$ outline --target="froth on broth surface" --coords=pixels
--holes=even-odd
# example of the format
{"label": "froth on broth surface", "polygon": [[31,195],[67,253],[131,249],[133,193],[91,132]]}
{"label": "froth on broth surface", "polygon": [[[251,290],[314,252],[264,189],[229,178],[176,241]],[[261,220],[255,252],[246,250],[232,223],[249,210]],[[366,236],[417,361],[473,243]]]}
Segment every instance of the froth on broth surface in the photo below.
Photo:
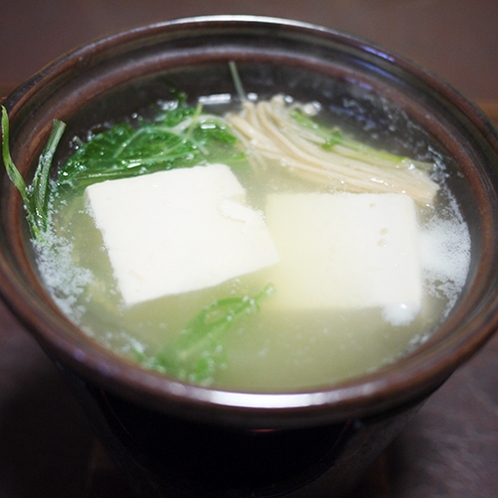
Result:
{"label": "froth on broth surface", "polygon": [[[407,166],[409,176],[416,170],[413,189],[396,186],[396,173],[383,182],[372,173],[352,182],[322,172],[318,159],[314,169],[302,169],[265,143],[260,150],[261,140],[236,126],[241,107],[235,104],[222,128],[239,139],[236,143],[203,142],[198,148],[205,149],[209,159],[190,158],[189,172],[222,164],[241,186],[242,194],[235,189],[219,213],[195,226],[195,216],[182,218],[193,224],[200,237],[193,239],[165,213],[161,219],[140,218],[141,205],[132,205],[127,216],[138,215],[138,224],[152,223],[150,230],[157,231],[161,224],[176,232],[185,246],[169,264],[175,266],[185,253],[186,273],[196,254],[203,253],[202,263],[218,278],[214,268],[233,257],[233,275],[217,283],[197,284],[185,291],[157,291],[159,295],[130,302],[125,301],[110,250],[122,251],[120,233],[110,238],[108,227],[117,223],[106,207],[97,208],[97,201],[89,201],[89,181],[80,188],[58,188],[51,201],[50,250],[40,244],[39,269],[60,308],[88,334],[112,350],[141,362],[144,366],[190,381],[226,389],[273,392],[298,390],[339,381],[373,371],[397,359],[425,341],[450,310],[464,284],[470,259],[470,238],[455,201],[444,182],[439,181],[437,158],[434,170],[420,174],[415,160]],[[278,257],[270,251],[255,259],[252,267],[241,269],[237,255],[219,257],[216,242],[228,237],[224,222],[246,224],[256,216],[274,242]],[[330,123],[332,118],[314,102],[297,108],[307,120],[298,126],[309,126],[307,119]],[[374,207],[374,199],[382,199],[384,205],[373,219],[361,227],[357,214]],[[405,196],[413,213],[413,226],[409,214],[391,218]],[[406,300],[392,301],[389,290],[381,286],[399,284],[400,288],[393,294],[406,292]],[[188,348],[186,364],[178,366],[183,350],[172,360],[167,348]],[[340,168],[359,170],[359,157],[342,161]],[[391,266],[380,258],[391,248],[398,259]],[[344,218],[342,225],[323,215],[323,208]],[[340,246],[341,256],[326,254],[333,240]],[[290,260],[298,261],[299,269],[279,270]],[[312,272],[318,276],[316,286],[298,273],[308,276]],[[192,203],[178,203],[176,213],[183,213]],[[168,165],[168,174],[179,170],[181,164]],[[300,201],[299,213],[285,206]],[[251,232],[255,244],[260,244],[263,236]],[[280,97],[286,106],[295,104],[290,97]],[[188,124],[174,128],[191,134]],[[331,145],[317,144],[319,155]],[[362,281],[357,269],[370,272]],[[321,303],[312,293],[327,294]],[[198,320],[203,311],[204,337]],[[174,108],[174,104],[162,102],[162,109]],[[300,254],[296,256],[288,246],[293,243]],[[327,226],[312,227],[316,219]],[[185,190],[194,200],[201,195]],[[383,216],[389,217],[389,227],[383,225]],[[100,225],[96,209],[104,213]],[[124,231],[131,224],[121,219]],[[322,275],[333,275],[328,284]],[[220,186],[223,203],[228,199]],[[393,240],[400,244],[398,249],[392,249]],[[309,216],[299,222],[298,213]],[[376,223],[375,234],[367,231]],[[134,134],[128,143],[140,139]],[[369,246],[380,255],[372,256]],[[318,291],[317,286],[332,288]],[[208,105],[201,112],[210,113]],[[209,119],[202,125],[209,129]],[[255,98],[248,105],[258,104]]]}

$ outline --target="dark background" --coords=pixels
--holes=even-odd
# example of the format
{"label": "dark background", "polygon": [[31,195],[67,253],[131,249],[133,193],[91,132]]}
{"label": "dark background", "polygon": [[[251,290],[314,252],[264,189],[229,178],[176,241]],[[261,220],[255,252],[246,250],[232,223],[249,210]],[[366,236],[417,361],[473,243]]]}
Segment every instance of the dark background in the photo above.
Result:
{"label": "dark background", "polygon": [[[208,14],[251,14],[291,18],[324,25],[363,37],[409,58],[436,73],[481,107],[498,123],[498,1],[490,0],[222,0],[218,1],[102,0],[0,0],[0,93],[4,94],[62,53],[90,40],[124,28],[180,17]],[[0,498],[69,497],[128,497],[126,489],[93,434],[83,414],[36,343],[0,303]],[[355,496],[359,498],[422,498],[455,497],[490,498],[498,496],[498,339],[497,335],[482,351],[456,373],[425,405],[415,419],[383,454]]]}
{"label": "dark background", "polygon": [[155,0],[0,0],[0,82],[19,83],[54,58],[76,46],[97,37],[128,27],[180,17],[215,14],[243,14],[277,16],[320,24],[364,37],[410,58],[437,73],[473,100],[486,100],[495,98],[498,91],[498,3],[494,0],[227,0],[184,0],[178,1]]}

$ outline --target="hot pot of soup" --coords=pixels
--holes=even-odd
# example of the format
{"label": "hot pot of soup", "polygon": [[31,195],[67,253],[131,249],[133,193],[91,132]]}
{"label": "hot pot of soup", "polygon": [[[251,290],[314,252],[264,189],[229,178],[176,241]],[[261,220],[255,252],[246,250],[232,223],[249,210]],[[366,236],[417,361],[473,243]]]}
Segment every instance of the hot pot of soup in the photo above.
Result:
{"label": "hot pot of soup", "polygon": [[492,335],[496,327],[497,199],[498,138],[485,118],[459,94],[427,71],[381,48],[333,30],[286,20],[232,16],[185,19],[134,29],[92,42],[60,58],[12,93],[4,102],[0,261],[2,294],[12,310],[30,329],[82,401],[102,439],[139,494],[146,496],[338,496],[352,489],[362,473],[433,391]]}

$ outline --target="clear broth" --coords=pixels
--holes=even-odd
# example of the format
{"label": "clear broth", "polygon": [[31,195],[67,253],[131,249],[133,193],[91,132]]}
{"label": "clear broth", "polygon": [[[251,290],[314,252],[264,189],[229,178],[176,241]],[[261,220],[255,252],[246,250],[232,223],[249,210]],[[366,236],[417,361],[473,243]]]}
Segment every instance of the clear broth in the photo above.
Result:
{"label": "clear broth", "polygon": [[[424,342],[448,313],[464,283],[469,261],[470,239],[455,202],[447,188],[442,183],[437,208],[420,208],[418,213],[427,247],[423,309],[408,326],[394,326],[382,319],[380,309],[309,311],[280,311],[263,305],[260,312],[247,315],[230,328],[224,339],[228,361],[226,367],[217,373],[212,385],[222,389],[268,392],[294,391],[337,382],[373,371],[394,361]],[[68,192],[55,200],[52,211],[57,255],[42,254],[39,260],[40,271],[59,306],[89,335],[116,353],[132,358],[134,349],[153,353],[178,335],[185,326],[202,308],[215,300],[233,296],[254,295],[268,283],[267,269],[234,279],[212,288],[157,299],[127,308],[122,304],[102,238],[85,206],[83,196]],[[269,169],[264,177],[243,173],[237,177],[246,190],[248,203],[254,208],[264,210],[265,197],[272,192],[329,192],[327,188],[299,181],[277,169]],[[459,240],[459,253],[451,251],[454,239]],[[435,249],[442,256],[438,262],[429,254]],[[448,262],[455,267],[448,270]]]}

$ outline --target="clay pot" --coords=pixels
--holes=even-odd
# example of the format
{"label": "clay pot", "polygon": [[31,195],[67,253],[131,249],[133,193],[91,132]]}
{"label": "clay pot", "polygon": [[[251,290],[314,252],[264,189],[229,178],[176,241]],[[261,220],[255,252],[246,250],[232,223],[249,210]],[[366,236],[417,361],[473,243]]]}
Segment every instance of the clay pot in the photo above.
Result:
{"label": "clay pot", "polygon": [[[345,126],[374,129],[382,141],[396,149],[419,155],[430,149],[439,151],[447,164],[449,181],[471,233],[472,251],[469,278],[451,313],[427,342],[400,360],[369,375],[307,391],[280,393],[229,392],[186,384],[143,369],[105,349],[79,330],[56,306],[40,281],[19,195],[3,171],[0,180],[0,291],[12,311],[27,327],[58,366],[94,421],[96,430],[137,491],[144,496],[202,497],[337,496],[348,491],[429,395],[441,385],[454,370],[478,350],[496,329],[498,318],[498,139],[491,125],[478,110],[444,82],[418,66],[382,48],[329,29],[290,21],[255,17],[227,16],[186,19],[142,27],[94,41],[59,58],[13,92],[4,102],[10,116],[10,143],[13,160],[26,178],[31,178],[55,117],[67,123],[66,137],[80,135],[101,122],[123,118],[163,96],[168,80],[191,96],[234,93],[228,62],[235,61],[247,90],[265,97],[282,91],[302,100],[319,100],[340,115]],[[68,156],[69,139],[63,139],[56,156],[54,168]]]}

